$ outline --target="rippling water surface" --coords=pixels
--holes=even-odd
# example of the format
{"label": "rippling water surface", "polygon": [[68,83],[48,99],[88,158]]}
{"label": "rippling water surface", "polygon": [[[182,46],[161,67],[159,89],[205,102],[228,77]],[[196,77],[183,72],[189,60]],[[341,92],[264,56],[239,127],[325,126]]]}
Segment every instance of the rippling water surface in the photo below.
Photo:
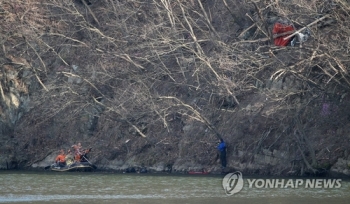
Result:
{"label": "rippling water surface", "polygon": [[244,187],[241,192],[231,196],[226,195],[222,186],[222,180],[223,176],[208,176],[200,175],[194,176],[184,175],[134,174],[120,174],[88,172],[26,172],[0,171],[0,203],[112,203],[179,203],[183,204],[188,203],[215,203],[219,204],[234,203],[259,204],[263,203],[280,204],[288,203],[292,204],[299,203],[313,203],[322,204],[339,203],[350,204],[350,183],[343,179],[340,188],[334,189],[290,188],[285,189],[281,188],[270,189],[262,188],[249,188],[246,180]]}

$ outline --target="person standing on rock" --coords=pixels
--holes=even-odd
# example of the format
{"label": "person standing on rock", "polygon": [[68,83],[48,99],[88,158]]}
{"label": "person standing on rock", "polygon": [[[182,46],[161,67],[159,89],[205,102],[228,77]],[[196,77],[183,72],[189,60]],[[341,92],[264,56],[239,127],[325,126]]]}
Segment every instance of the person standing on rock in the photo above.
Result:
{"label": "person standing on rock", "polygon": [[222,167],[222,169],[223,171],[226,166],[226,144],[223,139],[220,139],[219,143],[217,147],[217,148],[219,151],[220,155],[220,159]]}

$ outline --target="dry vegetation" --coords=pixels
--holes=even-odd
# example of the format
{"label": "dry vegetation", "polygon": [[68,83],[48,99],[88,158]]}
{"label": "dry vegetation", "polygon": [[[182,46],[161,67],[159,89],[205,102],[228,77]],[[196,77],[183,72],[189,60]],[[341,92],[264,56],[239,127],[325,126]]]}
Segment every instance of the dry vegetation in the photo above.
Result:
{"label": "dry vegetation", "polygon": [[[349,147],[347,132],[350,128],[348,110],[349,92],[350,4],[344,0],[263,0],[259,1],[205,0],[90,0],[91,6],[83,0],[5,0],[0,3],[1,34],[2,56],[8,60],[2,62],[2,74],[8,73],[5,69],[6,64],[18,72],[16,82],[22,86],[21,97],[30,97],[30,103],[23,107],[25,114],[16,123],[15,136],[22,151],[18,152],[25,165],[33,163],[26,155],[35,155],[41,159],[53,150],[83,139],[85,144],[96,146],[95,161],[132,158],[150,165],[162,160],[172,165],[178,158],[211,166],[215,160],[215,139],[222,136],[232,146],[231,150],[258,153],[265,149],[286,149],[309,170],[315,171],[325,159],[331,164]],[[297,28],[301,28],[327,14],[327,19],[309,28],[313,36],[300,47],[275,47],[272,42],[271,33],[273,22],[280,18],[291,20]],[[2,75],[0,86],[2,103],[0,111],[9,107],[5,102],[8,84]],[[26,63],[18,63],[13,57],[24,59]],[[131,138],[130,147],[125,148],[125,141]],[[327,155],[325,149],[333,153]]]}

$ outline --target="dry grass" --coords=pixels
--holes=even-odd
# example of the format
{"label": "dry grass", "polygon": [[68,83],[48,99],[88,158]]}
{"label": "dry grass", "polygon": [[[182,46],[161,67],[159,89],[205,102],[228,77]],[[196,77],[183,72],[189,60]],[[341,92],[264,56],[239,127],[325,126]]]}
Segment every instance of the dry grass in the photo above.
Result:
{"label": "dry grass", "polygon": [[[344,1],[318,0],[306,1],[296,0],[246,1],[244,5],[229,1],[167,1],[95,1],[90,6],[74,1],[32,1],[14,0],[0,3],[2,22],[1,26],[2,44],[7,55],[22,56],[30,63],[31,77],[27,84],[31,99],[31,109],[18,123],[16,135],[29,152],[33,154],[38,141],[48,149],[57,148],[81,137],[89,144],[100,141],[97,155],[109,154],[102,150],[104,145],[122,147],[125,140],[132,137],[135,141],[130,154],[123,150],[118,151],[123,156],[141,155],[145,152],[161,152],[159,159],[164,159],[171,163],[179,156],[177,145],[182,138],[202,138],[202,144],[211,143],[217,137],[223,136],[233,145],[236,138],[242,138],[246,135],[255,135],[238,146],[247,147],[247,151],[257,151],[261,148],[284,143],[283,141],[268,140],[260,146],[248,145],[251,140],[256,141],[269,127],[254,125],[264,118],[264,124],[274,127],[274,134],[287,134],[285,141],[299,143],[292,132],[283,131],[297,128],[295,120],[308,128],[320,127],[320,122],[310,121],[308,114],[319,117],[320,100],[327,97],[334,99],[330,102],[339,110],[345,108],[344,100],[340,106],[337,97],[347,93],[350,86],[348,73],[349,61],[349,5]],[[310,28],[313,37],[301,47],[276,47],[272,45],[270,31],[274,19],[283,18],[293,22],[298,29],[325,15],[331,15],[327,20]],[[193,134],[183,133],[182,126],[198,123],[204,126],[203,130],[195,124]],[[170,150],[159,148],[153,140],[170,143]],[[246,110],[249,104],[259,104],[257,109]],[[120,127],[120,132],[115,133],[107,127]],[[207,148],[197,145],[196,152]],[[39,155],[46,156],[46,149],[40,151]],[[53,132],[50,124],[54,124],[58,127]],[[311,150],[301,144],[306,152]],[[304,139],[314,140],[313,135]],[[142,159],[150,160],[147,154]],[[256,95],[258,100],[250,101]],[[232,134],[232,129],[240,130]],[[57,144],[57,137],[62,139]],[[189,148],[188,143],[182,148]],[[8,85],[1,81],[3,87]],[[207,127],[210,133],[204,132]]]}

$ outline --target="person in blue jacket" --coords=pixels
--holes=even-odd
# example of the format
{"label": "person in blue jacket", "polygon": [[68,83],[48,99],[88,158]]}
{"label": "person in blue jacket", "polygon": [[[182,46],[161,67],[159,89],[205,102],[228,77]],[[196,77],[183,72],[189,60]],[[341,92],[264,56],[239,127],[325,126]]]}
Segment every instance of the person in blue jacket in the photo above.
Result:
{"label": "person in blue jacket", "polygon": [[220,153],[220,157],[221,163],[223,170],[226,166],[226,145],[223,139],[220,139],[220,141],[217,147],[217,149],[218,149]]}

